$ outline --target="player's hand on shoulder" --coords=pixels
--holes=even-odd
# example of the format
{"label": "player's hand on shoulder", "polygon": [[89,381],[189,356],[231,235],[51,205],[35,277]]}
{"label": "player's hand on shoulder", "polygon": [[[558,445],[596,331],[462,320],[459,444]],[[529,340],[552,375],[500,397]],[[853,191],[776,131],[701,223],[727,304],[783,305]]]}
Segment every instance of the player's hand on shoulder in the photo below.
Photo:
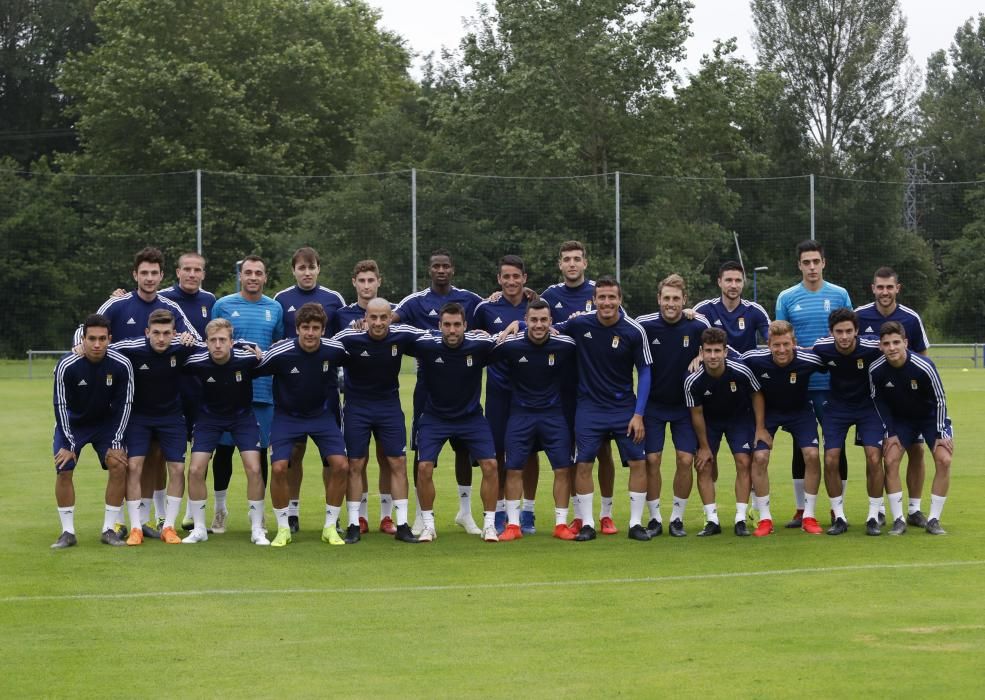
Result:
{"label": "player's hand on shoulder", "polygon": [[83,344],[79,343],[72,348],[73,353],[78,356],[84,356],[84,351]]}
{"label": "player's hand on shoulder", "polygon": [[185,331],[178,335],[178,339],[181,344],[185,346],[194,346],[197,342],[196,338],[189,332]]}
{"label": "player's hand on shoulder", "polygon": [[491,302],[495,302],[502,298],[502,290],[496,290],[487,297],[485,301]]}
{"label": "player's hand on shoulder", "polygon": [[533,302],[540,298],[538,293],[534,290],[530,288],[524,287],[523,290],[523,295],[528,302]]}
{"label": "player's hand on shoulder", "polygon": [[111,298],[119,298],[124,296],[128,292],[121,288],[117,288],[110,294]]}
{"label": "player's hand on shoulder", "polygon": [[696,315],[696,313],[693,308],[686,308],[682,310],[683,317],[687,320],[693,320]]}
{"label": "player's hand on shoulder", "polygon": [[700,354],[694,357],[689,364],[687,370],[689,374],[695,373],[700,366],[701,366],[702,362]]}

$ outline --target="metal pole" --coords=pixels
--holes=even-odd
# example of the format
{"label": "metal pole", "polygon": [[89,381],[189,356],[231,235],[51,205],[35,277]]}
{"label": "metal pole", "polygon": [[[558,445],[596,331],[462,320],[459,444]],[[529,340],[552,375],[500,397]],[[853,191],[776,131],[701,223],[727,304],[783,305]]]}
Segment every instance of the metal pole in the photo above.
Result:
{"label": "metal pole", "polygon": [[202,255],[203,246],[202,227],[202,173],[201,169],[196,169],[196,243],[198,255]]}
{"label": "metal pole", "polygon": [[416,168],[411,168],[411,206],[412,210],[411,215],[411,232],[412,236],[411,247],[411,265],[412,281],[410,289],[410,293],[416,292],[417,286],[417,208],[416,185]]}
{"label": "metal pole", "polygon": [[810,196],[810,239],[815,241],[815,190],[814,183],[815,185],[814,174],[809,174]]}
{"label": "metal pole", "polygon": [[616,170],[615,175],[615,276],[617,281],[621,282],[621,237],[620,198],[620,172]]}
{"label": "metal pole", "polygon": [[28,378],[31,379],[33,378],[33,355],[32,350],[29,349],[27,352],[28,360]]}
{"label": "metal pole", "polygon": [[758,266],[760,267],[755,267],[753,271],[754,275],[754,303],[758,303],[758,283],[757,276],[758,272],[762,271],[764,272],[768,270],[768,266]]}

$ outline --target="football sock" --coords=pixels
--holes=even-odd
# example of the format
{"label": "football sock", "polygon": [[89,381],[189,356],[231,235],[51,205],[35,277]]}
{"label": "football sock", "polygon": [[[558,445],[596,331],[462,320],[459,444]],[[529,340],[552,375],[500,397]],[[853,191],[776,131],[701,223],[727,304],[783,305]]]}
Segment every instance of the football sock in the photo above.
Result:
{"label": "football sock", "polygon": [[166,490],[163,489],[153,491],[154,514],[156,518],[159,519],[166,517]]}
{"label": "football sock", "polygon": [[737,501],[736,506],[735,521],[736,523],[745,521],[747,517],[748,507],[748,503],[744,502],[738,503]]}
{"label": "football sock", "polygon": [[580,504],[581,513],[576,512],[576,517],[580,517],[582,519],[583,525],[588,525],[594,528],[595,524],[593,513],[593,507],[594,493],[581,494],[578,496]]}
{"label": "football sock", "polygon": [[288,509],[288,513],[289,517],[299,517],[299,500],[289,500]]}
{"label": "football sock", "polygon": [[844,496],[830,497],[831,510],[834,512],[835,519],[847,520],[844,510]]}
{"label": "football sock", "polygon": [[[483,511],[483,529],[491,529],[495,530],[495,511]],[[519,517],[517,514],[517,525]]]}
{"label": "football sock", "polygon": [[434,510],[425,510],[421,512],[422,519],[425,527],[434,527]]}
{"label": "football sock", "polygon": [[[395,503],[390,493],[380,493],[380,519],[382,520],[387,517],[391,517]],[[405,509],[406,507],[406,499],[404,499]],[[406,519],[406,512],[405,514],[405,521]]]}
{"label": "football sock", "polygon": [[361,498],[358,509],[359,511],[359,517],[368,520],[368,492],[363,491],[361,495]]}
{"label": "football sock", "polygon": [[[761,496],[756,496],[754,500],[756,509],[759,511],[759,516],[760,520],[772,520],[772,517],[770,507],[770,499],[768,494]],[[805,514],[806,512],[806,507],[807,497],[805,493]],[[813,498],[816,500],[816,494]]]}
{"label": "football sock", "polygon": [[908,506],[907,510],[908,514],[912,514],[921,510],[921,498],[908,498]]}
{"label": "football sock", "polygon": [[931,505],[929,519],[936,519],[940,520],[947,496],[940,496],[933,494],[931,496]]}
{"label": "football sock", "polygon": [[175,527],[176,520],[181,507],[182,501],[181,497],[167,495],[166,497],[165,516],[165,527]]}
{"label": "football sock", "polygon": [[138,510],[140,521],[134,526],[139,527],[148,523],[150,519],[151,507],[153,503],[153,498],[141,498],[139,502],[139,512]]}
{"label": "football sock", "polygon": [[613,505],[613,497],[605,497],[603,496],[599,498],[601,502],[599,515],[600,519],[604,517],[612,517]]}
{"label": "football sock", "polygon": [[337,523],[341,510],[341,506],[335,506],[326,504],[325,528],[335,527]]}
{"label": "football sock", "polygon": [[903,517],[903,496],[901,491],[896,493],[888,494],[888,498],[893,521],[894,521]]}
{"label": "football sock", "polygon": [[719,520],[717,510],[717,504],[713,503],[712,504],[704,505],[703,508],[704,513],[706,522],[712,522],[718,524]]}
{"label": "football sock", "polygon": [[392,501],[395,518],[395,525],[406,525],[408,516],[408,499],[397,499]]}
{"label": "football sock", "polygon": [[660,508],[660,498],[653,500],[648,500],[647,505],[649,512],[650,519],[658,522],[662,522],[662,520],[659,508]]}
{"label": "football sock", "polygon": [[74,519],[74,506],[70,507],[58,507],[58,513],[61,524],[62,531],[75,534]]}
{"label": "football sock", "polygon": [[126,506],[130,522],[131,529],[136,528],[140,528],[143,523],[141,521],[142,516],[141,511],[143,508],[143,499],[135,501],[133,500],[126,500]]}
{"label": "football sock", "polygon": [[359,526],[360,508],[360,501],[347,501],[348,524]]}
{"label": "football sock", "polygon": [[520,510],[520,500],[506,500],[505,503],[508,524],[519,526]]}
{"label": "football sock", "polygon": [[249,518],[252,530],[262,529],[262,524],[264,512],[264,500],[248,500],[248,510]]}
{"label": "football sock", "polygon": [[109,504],[105,504],[104,519],[102,531],[113,529],[116,523],[121,521],[121,507]]}
{"label": "football sock", "polygon": [[683,523],[686,506],[688,499],[686,498],[679,498],[675,496],[672,501],[672,506],[671,521],[678,520]]}
{"label": "football sock", "polygon": [[796,506],[796,510],[802,510],[804,507],[805,496],[804,483],[804,479],[800,478],[801,479],[793,479],[793,487]]}
{"label": "football sock", "polygon": [[522,511],[531,513],[535,511],[535,499],[528,499],[524,498],[522,501]]}
{"label": "football sock", "polygon": [[629,528],[638,525],[642,525],[642,516],[646,502],[646,492],[629,492],[630,504],[630,511]]}
{"label": "football sock", "polygon": [[805,493],[805,497],[803,514],[803,518],[816,518],[816,504],[818,495]]}
{"label": "football sock", "polygon": [[273,508],[278,530],[283,529],[287,529],[289,526],[288,522],[289,512],[289,508]]}
{"label": "football sock", "polygon": [[883,502],[882,496],[877,497],[869,497],[869,506],[866,520],[877,518],[880,506]]}
{"label": "football sock", "polygon": [[555,507],[555,525],[566,525],[568,516],[569,509],[561,507]]}
{"label": "football sock", "polygon": [[471,498],[472,486],[458,485],[459,501],[459,514],[471,514]]}
{"label": "football sock", "polygon": [[227,500],[228,490],[215,490],[214,495],[215,506],[214,511],[227,511]]}
{"label": "football sock", "polygon": [[194,522],[193,529],[197,531],[206,532],[206,500],[196,500],[188,499],[188,509]]}
{"label": "football sock", "polygon": [[497,499],[496,504],[495,511],[505,513],[507,509],[507,501],[504,499]]}

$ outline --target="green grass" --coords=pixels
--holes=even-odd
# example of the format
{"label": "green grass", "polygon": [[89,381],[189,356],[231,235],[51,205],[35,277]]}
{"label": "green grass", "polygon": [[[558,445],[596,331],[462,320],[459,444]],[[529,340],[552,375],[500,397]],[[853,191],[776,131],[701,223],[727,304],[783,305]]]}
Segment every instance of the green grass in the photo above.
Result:
{"label": "green grass", "polygon": [[[766,540],[693,537],[702,517],[696,493],[689,502],[687,539],[632,543],[622,535],[584,544],[558,542],[549,536],[553,515],[546,466],[537,509],[539,533],[515,543],[486,546],[451,524],[457,507],[449,452],[438,472],[437,542],[410,547],[373,532],[358,546],[338,548],[319,543],[323,496],[315,460],[309,460],[302,504],[302,532],[286,550],[260,549],[249,544],[242,475],[233,476],[231,531],[197,547],[167,547],[157,542],[120,550],[98,544],[104,478],[91,451],[84,452],[77,475],[79,547],[57,553],[47,548],[58,534],[50,453],[52,419],[49,380],[3,380],[0,412],[8,449],[0,473],[5,488],[0,515],[0,622],[5,646],[0,696],[344,696],[348,697],[551,696],[719,697],[866,696],[902,691],[911,696],[979,697],[985,645],[985,600],[979,583],[985,571],[985,541],[980,516],[985,474],[985,372],[944,371],[957,439],[951,493],[943,518],[949,536],[935,539],[913,529],[903,538],[866,538],[860,526],[865,512],[861,450],[852,449],[847,513],[855,526],[842,538],[814,537],[782,529]],[[778,521],[793,511],[786,464],[790,443],[781,441],[773,471],[773,505]],[[732,521],[731,486],[726,457],[718,490],[723,523]],[[624,532],[628,503],[622,473],[617,482],[616,521]],[[371,496],[370,515],[377,515],[378,501]],[[664,518],[670,513],[665,485]],[[929,477],[923,507],[929,508]],[[405,395],[414,383],[406,374]]]}

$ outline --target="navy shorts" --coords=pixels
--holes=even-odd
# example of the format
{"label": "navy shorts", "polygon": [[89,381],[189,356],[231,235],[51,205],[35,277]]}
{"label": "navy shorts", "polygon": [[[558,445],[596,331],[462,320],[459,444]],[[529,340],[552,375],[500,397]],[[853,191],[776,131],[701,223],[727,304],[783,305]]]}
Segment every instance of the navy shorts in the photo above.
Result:
{"label": "navy shorts", "polygon": [[330,409],[315,417],[297,417],[275,411],[271,427],[272,462],[289,460],[294,446],[298,442],[305,443],[309,436],[314,441],[324,462],[329,456],[346,454],[342,433],[335,419],[334,410]]}
{"label": "navy shorts", "polygon": [[714,455],[718,454],[723,434],[726,439],[732,454],[750,454],[753,450],[755,439],[755,415],[751,412],[736,417],[724,422],[706,419],[706,433],[710,449]]}
{"label": "navy shorts", "polygon": [[644,422],[646,431],[644,446],[646,454],[661,453],[664,447],[666,435],[666,425],[670,424],[672,440],[676,451],[694,455],[697,449],[697,440],[690,414],[689,408],[683,405],[678,407],[667,406],[649,402],[645,410]]}
{"label": "navy shorts", "polygon": [[824,405],[821,423],[825,450],[834,449],[844,449],[846,437],[851,426],[856,426],[858,438],[865,447],[881,447],[884,434],[884,426],[873,404],[869,402],[859,406],[847,406],[830,400]]}
{"label": "navy shorts", "polygon": [[229,433],[230,442],[242,452],[261,450],[261,432],[253,411],[250,410],[237,416],[229,417],[219,417],[200,412],[194,428],[192,452],[199,452],[212,453],[219,444],[224,433]]}
{"label": "navy shorts", "polygon": [[405,455],[407,440],[405,418],[398,398],[391,401],[361,402],[353,401],[347,399],[344,406],[344,437],[346,450],[349,457],[355,459],[367,457],[369,453],[369,446],[371,435],[375,435],[377,443],[388,457],[399,457]]}
{"label": "navy shorts", "polygon": [[498,387],[487,381],[485,388],[485,415],[490,427],[493,437],[496,453],[501,454],[505,453],[507,443],[506,439],[512,398],[512,391]]}
{"label": "navy shorts", "polygon": [[128,457],[142,457],[148,454],[152,439],[156,438],[167,462],[184,462],[187,442],[187,430],[183,414],[175,413],[163,416],[149,416],[133,413],[127,427],[126,442]]}
{"label": "navy shorts", "polygon": [[[259,429],[260,439],[260,443],[259,448],[253,449],[267,449],[270,445],[270,439],[273,416],[273,404],[262,404],[254,403],[252,405],[253,413]],[[218,444],[226,446],[235,446],[240,447],[238,441],[234,441],[233,436],[227,434],[222,436]]]}
{"label": "navy shorts", "polygon": [[[774,412],[767,410],[765,418],[766,429],[774,436],[780,427],[792,435],[795,445],[799,448],[819,446],[816,415],[810,405],[805,405],[802,410],[794,413]],[[758,444],[756,449],[766,449],[764,444],[761,448]]]}
{"label": "navy shorts", "polygon": [[481,412],[455,420],[445,420],[426,414],[421,415],[417,423],[417,438],[418,460],[422,462],[436,462],[441,449],[446,441],[453,440],[468,450],[475,460],[496,459],[495,447],[489,425]]}
{"label": "navy shorts", "polygon": [[572,444],[569,425],[561,408],[548,409],[544,411],[531,411],[513,407],[507,426],[506,437],[505,469],[512,470],[522,469],[530,456],[540,450],[544,451],[553,469],[570,467],[573,463]]}
{"label": "navy shorts", "polygon": [[895,423],[896,435],[904,449],[913,444],[918,444],[924,442],[924,438],[929,435],[933,438],[927,441],[932,451],[938,439],[953,439],[953,431],[950,418],[947,417],[942,432],[933,418],[921,420],[905,420],[897,419]]}
{"label": "navy shorts", "polygon": [[628,425],[634,414],[634,407],[619,409],[598,406],[583,399],[578,405],[575,421],[576,449],[576,461],[580,463],[594,463],[604,439],[611,438],[616,441],[623,463],[645,460],[644,443],[636,444],[626,434]]}
{"label": "navy shorts", "polygon": [[[92,425],[72,425],[71,430],[75,439],[76,448],[75,452],[77,459],[85,445],[91,444],[98,457],[102,468],[106,470],[105,457],[108,450],[112,448],[115,434],[111,426],[104,424],[96,424]],[[53,456],[61,449],[70,449],[68,440],[60,428],[56,423],[53,439]],[[78,460],[74,460],[67,463],[61,467],[56,467],[56,473],[74,470]]]}

